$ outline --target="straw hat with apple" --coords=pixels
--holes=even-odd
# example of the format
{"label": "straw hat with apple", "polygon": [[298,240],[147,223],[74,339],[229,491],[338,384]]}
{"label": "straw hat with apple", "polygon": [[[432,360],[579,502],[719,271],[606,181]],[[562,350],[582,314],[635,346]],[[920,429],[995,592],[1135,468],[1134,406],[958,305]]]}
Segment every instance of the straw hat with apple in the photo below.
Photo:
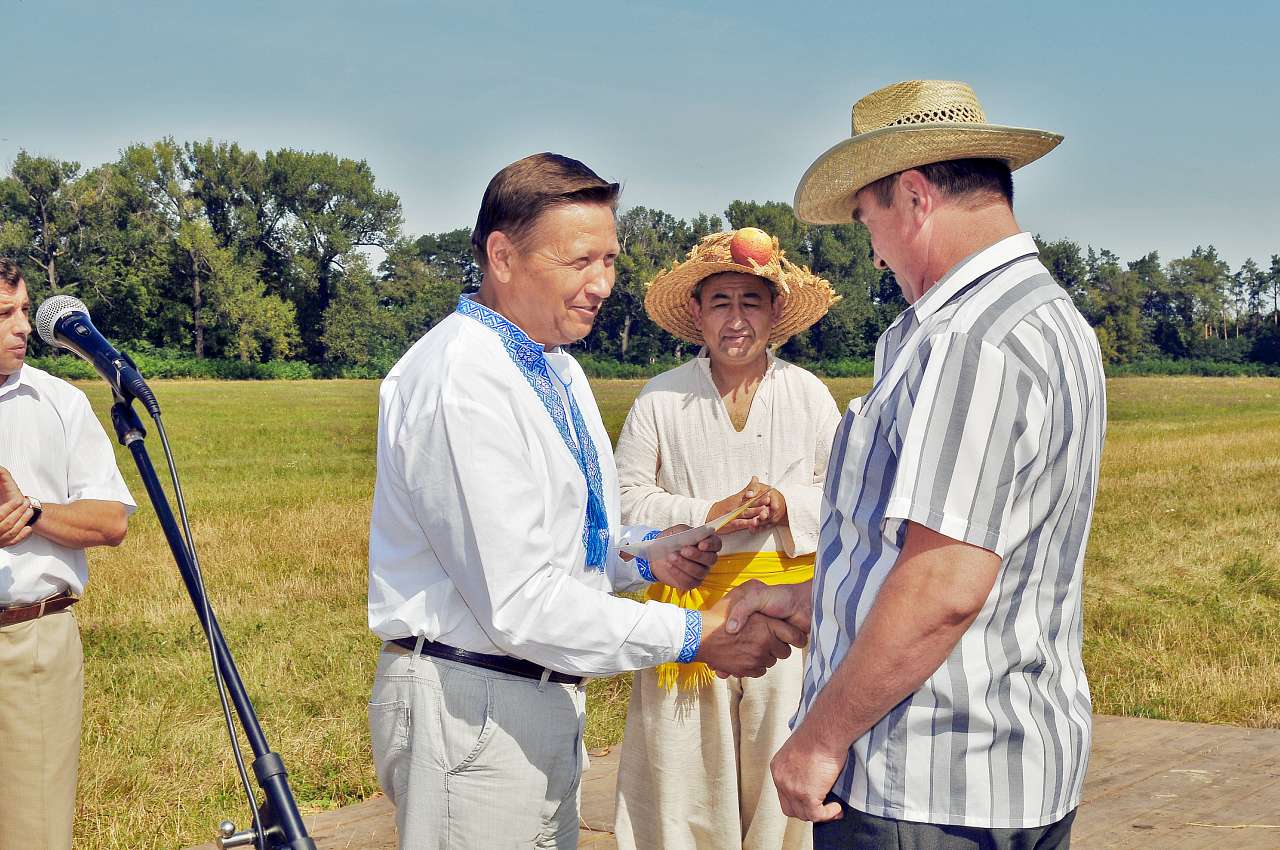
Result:
{"label": "straw hat with apple", "polygon": [[755,227],[746,227],[733,231],[712,234],[705,237],[689,251],[684,262],[676,261],[671,268],[659,273],[648,287],[645,299],[645,310],[654,322],[675,336],[692,343],[703,344],[702,332],[694,322],[688,305],[697,284],[709,276],[724,272],[735,272],[758,276],[766,280],[782,303],[781,316],[771,329],[770,344],[777,345],[814,324],[840,299],[827,281],[812,273],[808,267],[798,266],[786,258],[775,237]]}

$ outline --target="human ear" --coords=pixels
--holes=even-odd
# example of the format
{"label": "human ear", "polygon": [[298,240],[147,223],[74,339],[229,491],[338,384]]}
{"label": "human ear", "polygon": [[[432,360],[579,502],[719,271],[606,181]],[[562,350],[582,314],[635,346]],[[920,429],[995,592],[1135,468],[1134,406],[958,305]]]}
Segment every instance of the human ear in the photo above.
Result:
{"label": "human ear", "polygon": [[689,310],[692,318],[695,325],[701,325],[701,318],[702,306],[698,298],[690,297],[688,303]]}
{"label": "human ear", "polygon": [[516,246],[508,236],[501,231],[492,231],[486,241],[486,251],[488,262],[488,273],[492,274],[497,280],[506,283],[511,281],[513,275],[512,264],[518,252]]}
{"label": "human ear", "polygon": [[901,199],[911,216],[918,222],[922,222],[933,210],[935,203],[935,196],[933,187],[919,170],[912,169],[904,172],[899,176],[898,186],[901,190]]}

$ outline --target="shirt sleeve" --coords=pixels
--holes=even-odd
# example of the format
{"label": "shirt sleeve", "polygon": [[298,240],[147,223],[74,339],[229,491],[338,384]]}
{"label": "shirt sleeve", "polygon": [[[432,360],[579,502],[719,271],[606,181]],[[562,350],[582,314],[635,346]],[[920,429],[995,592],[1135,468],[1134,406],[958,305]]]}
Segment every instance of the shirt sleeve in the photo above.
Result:
{"label": "shirt sleeve", "polygon": [[909,409],[896,411],[896,426],[901,439],[897,469],[886,503],[886,523],[910,520],[953,539],[984,548],[1002,557],[1009,551],[1008,523],[1026,471],[1036,460],[1046,424],[1046,396],[1026,368],[989,343],[961,332],[934,336],[927,347],[919,385],[914,394],[900,394]]}
{"label": "shirt sleeve", "polygon": [[137,506],[126,486],[119,471],[111,444],[103,428],[95,416],[86,396],[77,391],[67,418],[67,501],[94,500],[117,502],[125,506],[129,514],[133,514]]}
{"label": "shirt sleeve", "polygon": [[647,560],[633,557],[628,559],[621,556],[618,547],[624,544],[657,538],[662,530],[645,525],[631,525],[623,528],[621,533],[610,550],[608,565],[608,573],[609,587],[615,592],[629,592],[647,589],[656,579]]}
{"label": "shirt sleeve", "polygon": [[448,576],[491,641],[505,652],[556,670],[579,675],[608,675],[671,661],[695,653],[701,630],[700,614],[652,600],[643,604],[613,596],[555,563],[556,548],[543,519],[557,504],[530,472],[526,442],[511,419],[493,405],[462,397],[436,405],[427,422],[405,423],[400,446],[405,480],[415,516]]}
{"label": "shirt sleeve", "polygon": [[820,528],[823,490],[834,437],[840,421],[840,414],[829,391],[819,381],[810,408],[817,421],[812,433],[813,457],[811,476],[807,480],[797,475],[794,482],[776,486],[786,502],[786,526],[778,531],[787,557],[807,555],[816,551]]}
{"label": "shirt sleeve", "polygon": [[622,522],[637,523],[663,529],[679,524],[697,527],[705,522],[713,501],[670,493],[656,483],[662,461],[658,439],[657,408],[652,394],[642,392],[629,412],[619,437],[615,456],[619,478]]}

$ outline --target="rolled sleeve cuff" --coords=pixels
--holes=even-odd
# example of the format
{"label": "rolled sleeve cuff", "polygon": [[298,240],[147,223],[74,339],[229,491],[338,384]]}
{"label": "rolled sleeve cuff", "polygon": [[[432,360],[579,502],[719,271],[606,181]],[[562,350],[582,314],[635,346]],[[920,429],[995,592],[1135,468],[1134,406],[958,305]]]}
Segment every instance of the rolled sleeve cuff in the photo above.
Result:
{"label": "rolled sleeve cuff", "polygon": [[988,550],[1003,558],[1006,553],[1006,542],[998,530],[974,521],[969,517],[935,510],[925,505],[913,505],[907,498],[894,498],[887,503],[884,518],[887,531],[895,530],[888,524],[910,521],[926,527],[949,538]]}
{"label": "rolled sleeve cuff", "polygon": [[90,500],[115,502],[123,505],[130,516],[136,511],[138,506],[129,493],[110,488],[89,487],[78,491],[71,501]]}
{"label": "rolled sleeve cuff", "polygon": [[686,610],[684,636],[682,648],[677,656],[676,661],[680,663],[691,663],[696,656],[701,643],[702,631],[702,617],[701,612],[694,610]]}
{"label": "rolled sleeve cuff", "polygon": [[[645,558],[638,557],[634,558],[637,571],[642,579],[651,584],[657,581],[652,570],[650,562]],[[655,539],[663,534],[661,529],[653,529],[645,534],[641,539],[645,542]]]}

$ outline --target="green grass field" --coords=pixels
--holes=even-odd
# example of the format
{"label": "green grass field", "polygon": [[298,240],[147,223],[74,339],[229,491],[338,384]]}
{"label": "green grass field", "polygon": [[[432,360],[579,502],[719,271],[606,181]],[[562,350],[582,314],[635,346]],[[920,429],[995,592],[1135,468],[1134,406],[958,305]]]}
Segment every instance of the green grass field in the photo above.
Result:
{"label": "green grass field", "polygon": [[[336,381],[262,383],[156,382],[182,473],[209,591],[271,744],[284,758],[303,810],[335,807],[365,798],[375,791],[364,711],[378,644],[365,627],[366,537],[374,468],[377,383]],[[1280,379],[1125,378],[1110,381],[1110,430],[1087,568],[1086,658],[1098,712],[1259,726],[1280,726],[1280,484]],[[76,846],[83,848],[174,848],[207,841],[221,816],[245,822],[198,625],[149,506],[142,504],[122,548],[93,552],[88,596],[78,608],[86,651],[86,706]],[[629,684],[620,678],[593,683],[589,735],[596,746],[620,738]],[[641,381],[595,382],[606,423],[615,436]],[[840,405],[867,387],[866,379],[829,381]],[[119,460],[136,498],[146,500],[128,455],[119,449]],[[108,410],[106,388],[85,384],[101,416]],[[150,439],[151,454],[162,467],[159,440]]]}

